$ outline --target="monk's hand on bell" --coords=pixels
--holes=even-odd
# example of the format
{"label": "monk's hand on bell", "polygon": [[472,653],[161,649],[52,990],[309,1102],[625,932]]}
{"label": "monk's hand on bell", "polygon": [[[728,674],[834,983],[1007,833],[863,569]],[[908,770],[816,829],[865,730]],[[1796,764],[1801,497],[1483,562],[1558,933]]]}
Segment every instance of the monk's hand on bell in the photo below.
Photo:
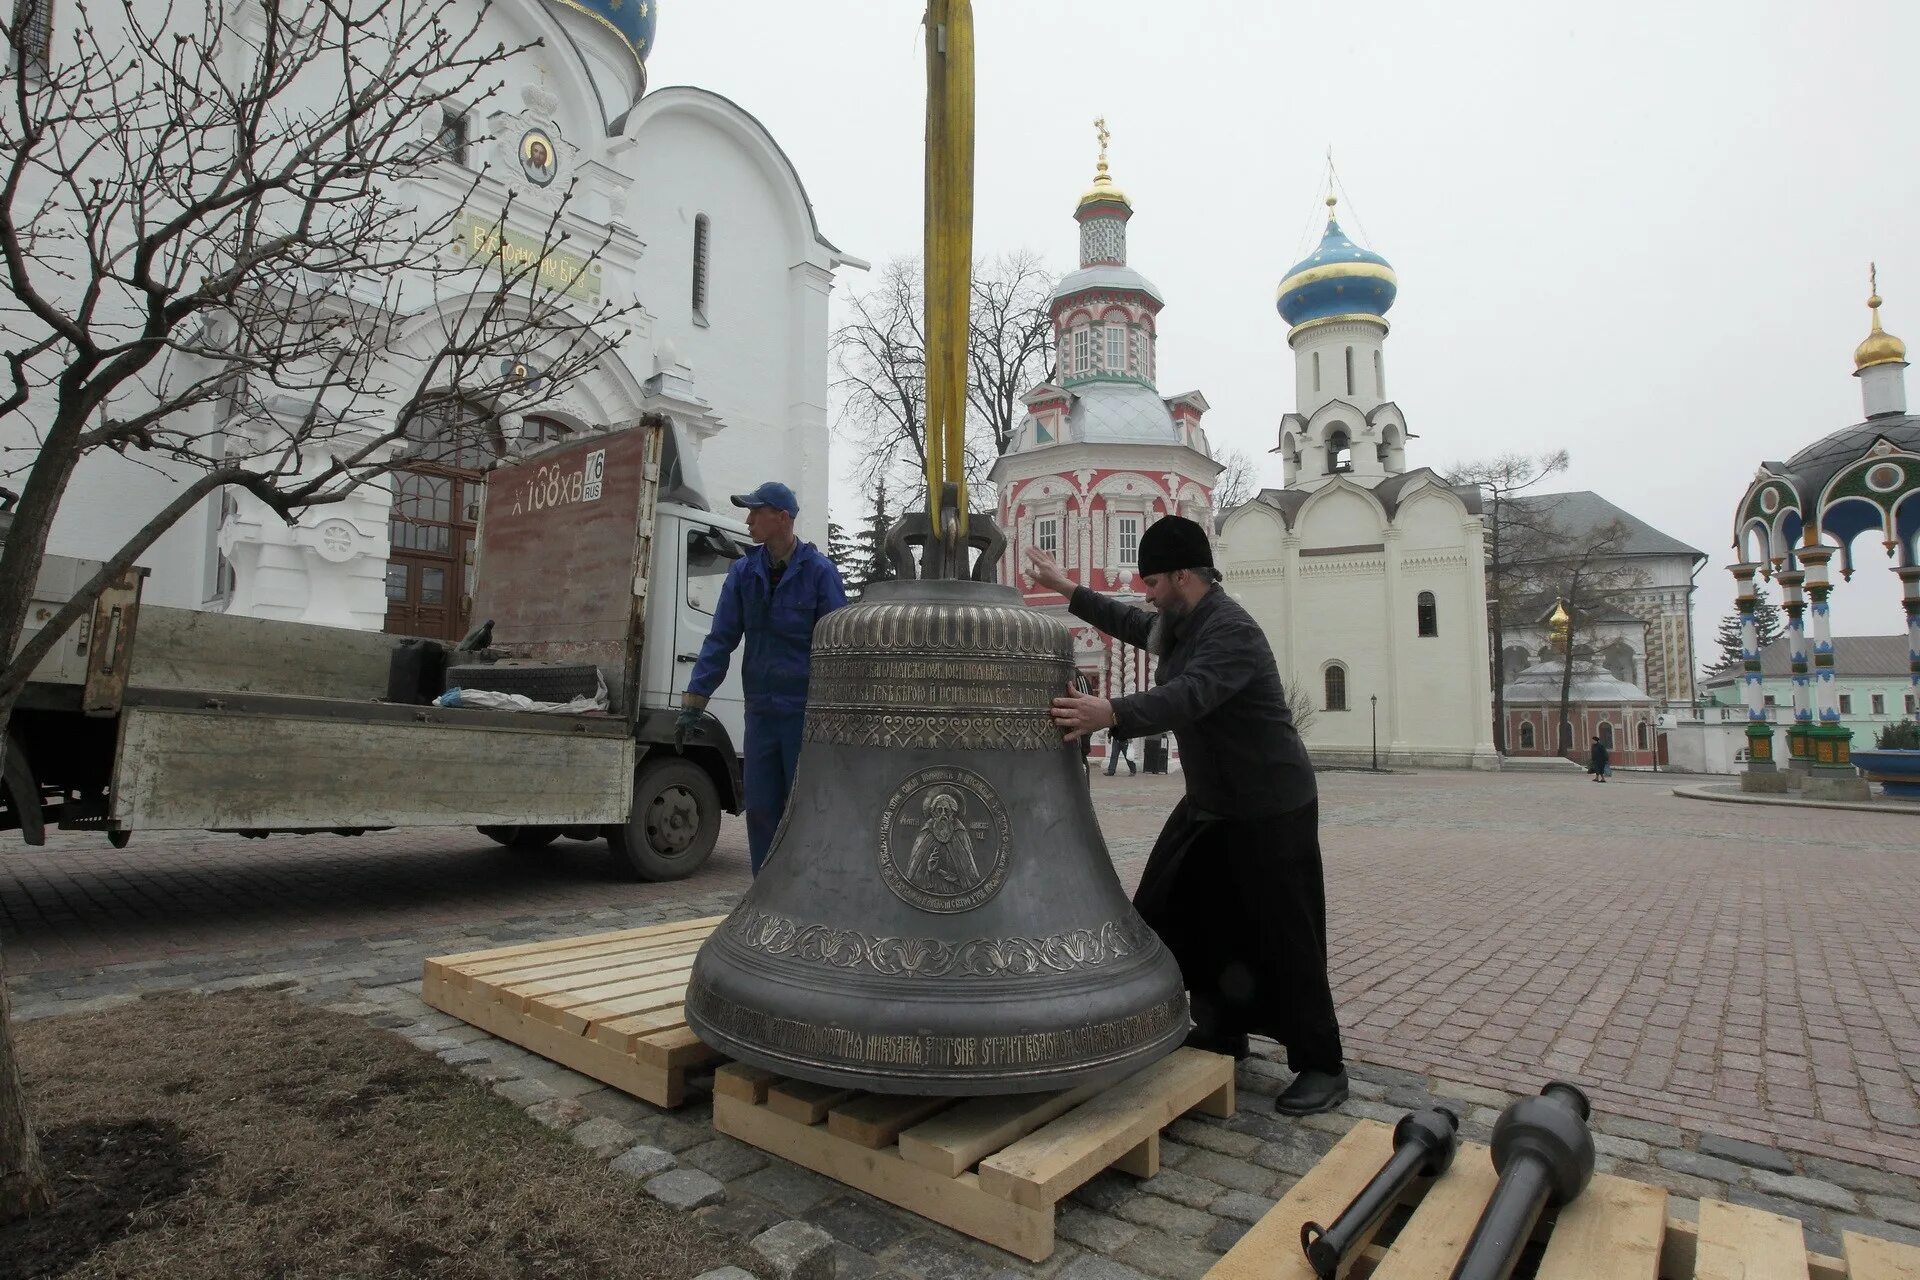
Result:
{"label": "monk's hand on bell", "polygon": [[1038,585],[1064,595],[1071,594],[1074,584],[1061,568],[1054,557],[1034,546],[1029,546],[1026,551],[1027,573]]}
{"label": "monk's hand on bell", "polygon": [[1050,714],[1055,726],[1064,732],[1064,741],[1074,741],[1096,730],[1111,727],[1116,723],[1111,701],[1082,692],[1069,683],[1065,694],[1052,699]]}

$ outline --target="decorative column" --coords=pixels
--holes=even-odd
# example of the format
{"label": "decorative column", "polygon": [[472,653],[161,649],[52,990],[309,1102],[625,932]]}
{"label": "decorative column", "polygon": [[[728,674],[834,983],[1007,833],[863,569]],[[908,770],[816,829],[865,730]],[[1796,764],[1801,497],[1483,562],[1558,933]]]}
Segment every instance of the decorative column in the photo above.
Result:
{"label": "decorative column", "polygon": [[1777,767],[1774,759],[1772,726],[1766,714],[1758,639],[1756,576],[1762,565],[1742,562],[1729,568],[1736,581],[1736,606],[1740,615],[1743,665],[1742,690],[1747,712],[1748,767],[1742,781],[1743,790],[1783,790],[1784,778],[1777,777]]}
{"label": "decorative column", "polygon": [[1805,625],[1804,570],[1794,568],[1780,570],[1776,576],[1783,593],[1783,609],[1787,617],[1787,628],[1792,676],[1793,723],[1788,735],[1791,771],[1802,776],[1811,768],[1812,758],[1808,732],[1815,721],[1809,655]]}
{"label": "decorative column", "polygon": [[1901,581],[1909,654],[1909,671],[1910,689],[1920,698],[1920,566],[1902,565],[1894,569]]}
{"label": "decorative column", "polygon": [[1851,764],[1850,743],[1852,732],[1840,723],[1829,601],[1831,586],[1827,568],[1834,549],[1810,543],[1799,549],[1798,558],[1805,567],[1805,588],[1809,600],[1813,631],[1812,660],[1812,684],[1816,720],[1808,731],[1812,777],[1860,781]]}

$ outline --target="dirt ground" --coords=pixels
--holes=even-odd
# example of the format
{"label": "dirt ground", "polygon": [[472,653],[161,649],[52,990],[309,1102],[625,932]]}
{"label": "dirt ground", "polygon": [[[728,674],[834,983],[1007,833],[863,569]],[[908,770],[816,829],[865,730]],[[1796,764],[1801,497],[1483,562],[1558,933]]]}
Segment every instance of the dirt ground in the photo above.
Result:
{"label": "dirt ground", "polygon": [[386,1033],[272,993],[168,994],[108,1012],[15,1025],[32,1105],[59,1199],[51,1212],[0,1229],[0,1280],[34,1277],[258,1277],[635,1278],[677,1280],[735,1261],[738,1247],[649,1199],[634,1184],[456,1071]]}

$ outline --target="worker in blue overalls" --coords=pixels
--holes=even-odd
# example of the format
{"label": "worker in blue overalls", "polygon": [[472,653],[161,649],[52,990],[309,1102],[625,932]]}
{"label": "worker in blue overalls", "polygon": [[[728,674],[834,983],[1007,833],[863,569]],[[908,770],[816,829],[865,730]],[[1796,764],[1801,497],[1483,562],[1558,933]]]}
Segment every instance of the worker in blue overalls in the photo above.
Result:
{"label": "worker in blue overalls", "polygon": [[796,538],[797,499],[788,485],[770,480],[748,494],[731,496],[733,504],[747,509],[748,532],[756,545],[730,567],[706,638],[685,692],[677,728],[679,737],[691,731],[728,670],[730,655],[745,634],[746,650],[742,666],[746,719],[744,754],[745,807],[752,871],[757,876],[765,861],[793,782],[800,747],[809,680],[812,633],[817,620],[846,603],[842,581],[833,563],[813,545]]}

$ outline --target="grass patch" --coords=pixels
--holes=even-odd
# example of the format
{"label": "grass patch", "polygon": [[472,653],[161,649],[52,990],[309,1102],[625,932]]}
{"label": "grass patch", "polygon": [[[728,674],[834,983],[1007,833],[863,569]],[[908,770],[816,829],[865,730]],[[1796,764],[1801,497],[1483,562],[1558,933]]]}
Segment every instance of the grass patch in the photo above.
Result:
{"label": "grass patch", "polygon": [[365,1023],[266,993],[234,992],[206,997],[171,992],[111,1011],[15,1024],[15,1035],[58,1200],[50,1212],[0,1228],[0,1280],[48,1276],[202,1280],[209,1277],[386,1277],[680,1280],[735,1260],[736,1247],[691,1218],[653,1202],[631,1181],[452,1068]]}

